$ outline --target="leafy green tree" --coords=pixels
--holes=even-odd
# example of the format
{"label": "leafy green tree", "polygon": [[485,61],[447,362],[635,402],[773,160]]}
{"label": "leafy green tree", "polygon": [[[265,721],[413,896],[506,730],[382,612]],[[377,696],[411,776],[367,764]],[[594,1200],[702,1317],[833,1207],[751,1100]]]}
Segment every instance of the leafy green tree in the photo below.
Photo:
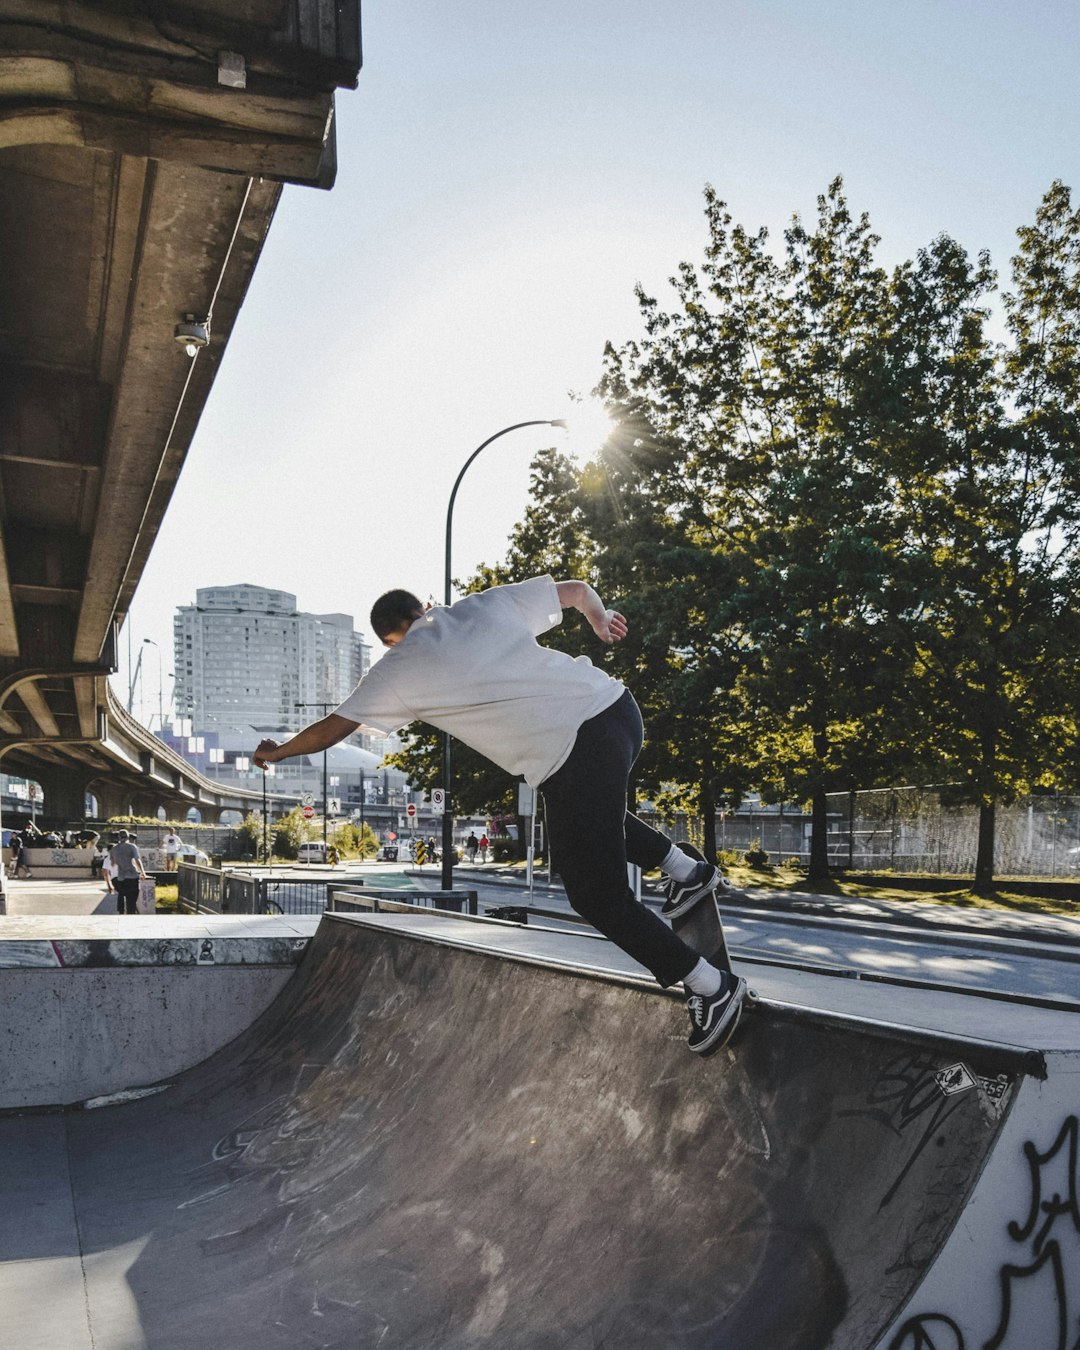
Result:
{"label": "leafy green tree", "polygon": [[[242,856],[263,860],[263,816],[250,811],[236,828],[236,833]],[[272,827],[268,822],[267,831],[268,844],[272,836]]]}
{"label": "leafy green tree", "polygon": [[1080,280],[1080,222],[1066,190],[1059,182],[1047,193],[1032,225],[1019,231],[1020,248],[1012,264],[1013,291],[1003,298],[1010,342],[999,345],[989,334],[996,277],[985,253],[974,265],[956,242],[942,237],[895,277],[893,356],[906,375],[899,437],[906,468],[899,487],[908,538],[904,566],[910,593],[905,612],[910,697],[904,711],[907,726],[920,740],[924,772],[945,783],[948,796],[978,804],[980,815],[975,888],[985,892],[993,888],[996,805],[1024,792],[1051,785],[1074,752],[1075,663],[1069,655],[1078,632],[1077,570],[1080,506],[1078,489]]}
{"label": "leafy green tree", "polygon": [[[851,734],[852,724],[869,720],[883,693],[875,659],[885,637],[883,594],[889,583],[894,527],[880,453],[880,409],[888,404],[889,369],[879,356],[888,279],[874,261],[875,238],[866,217],[852,219],[838,179],[819,200],[817,226],[812,234],[796,219],[786,233],[783,261],[772,258],[764,231],[752,235],[737,225],[711,189],[706,195],[709,241],[701,268],[683,262],[673,280],[678,304],[670,312],[639,292],[646,335],[608,356],[604,392],[640,401],[669,455],[665,509],[683,532],[679,625],[693,641],[673,650],[668,761],[686,775],[692,762],[708,822],[725,776],[737,796],[754,772],[779,796],[813,799],[812,875],[827,874],[825,792],[851,782],[854,746],[865,762],[868,743]],[[695,716],[701,735],[686,734]]]}
{"label": "leafy green tree", "polygon": [[379,850],[378,836],[366,822],[361,826],[350,821],[346,821],[336,826],[331,842],[346,856],[365,858],[374,858]]}
{"label": "leafy green tree", "polygon": [[286,859],[294,859],[298,856],[300,843],[315,837],[315,830],[312,824],[304,818],[302,808],[298,806],[291,810],[274,823],[272,848],[275,856]]}

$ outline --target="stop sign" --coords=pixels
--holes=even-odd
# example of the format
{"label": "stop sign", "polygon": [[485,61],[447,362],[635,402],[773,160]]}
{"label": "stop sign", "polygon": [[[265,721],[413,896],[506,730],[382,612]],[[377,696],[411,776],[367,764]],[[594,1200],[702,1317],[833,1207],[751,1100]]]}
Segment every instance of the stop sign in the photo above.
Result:
{"label": "stop sign", "polygon": [[310,805],[305,805],[303,808],[303,814],[304,818],[309,819],[315,815],[315,808]]}

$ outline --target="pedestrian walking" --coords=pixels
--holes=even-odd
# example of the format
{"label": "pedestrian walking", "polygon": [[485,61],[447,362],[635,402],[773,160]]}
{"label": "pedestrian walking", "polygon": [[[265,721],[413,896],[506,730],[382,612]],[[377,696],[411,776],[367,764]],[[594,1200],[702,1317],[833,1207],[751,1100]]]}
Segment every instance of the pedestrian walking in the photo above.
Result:
{"label": "pedestrian walking", "polygon": [[117,913],[137,914],[138,910],[139,882],[147,877],[138,848],[127,831],[122,829],[117,832],[117,841],[112,848],[109,856],[114,869],[110,887],[117,893]]}
{"label": "pedestrian walking", "polygon": [[21,835],[17,832],[12,832],[10,839],[10,847],[11,853],[8,871],[8,876],[13,879],[17,877],[21,867],[28,880],[31,876],[27,860],[27,847]]}

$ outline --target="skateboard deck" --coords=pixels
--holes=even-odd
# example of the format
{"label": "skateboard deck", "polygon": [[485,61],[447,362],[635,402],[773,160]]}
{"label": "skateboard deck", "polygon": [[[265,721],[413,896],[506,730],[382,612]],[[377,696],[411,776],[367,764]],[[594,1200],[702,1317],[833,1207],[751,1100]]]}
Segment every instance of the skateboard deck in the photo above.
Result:
{"label": "skateboard deck", "polygon": [[[730,973],[734,973],[724,931],[717,898],[718,891],[714,891],[696,904],[686,913],[671,921],[673,932],[713,965]],[[705,856],[691,844],[681,842],[678,847],[696,860],[703,861]],[[748,986],[743,1010],[753,1006],[757,998],[756,990]]]}
{"label": "skateboard deck", "polygon": [[[686,943],[711,963],[731,973],[732,968],[716,897],[716,891],[695,905],[689,912],[672,920],[673,931]],[[697,861],[705,861],[705,855],[691,843],[681,842],[676,847]]]}
{"label": "skateboard deck", "polygon": [[714,892],[693,906],[689,912],[671,920],[672,928],[676,935],[712,964],[728,972],[733,971],[715,893]]}

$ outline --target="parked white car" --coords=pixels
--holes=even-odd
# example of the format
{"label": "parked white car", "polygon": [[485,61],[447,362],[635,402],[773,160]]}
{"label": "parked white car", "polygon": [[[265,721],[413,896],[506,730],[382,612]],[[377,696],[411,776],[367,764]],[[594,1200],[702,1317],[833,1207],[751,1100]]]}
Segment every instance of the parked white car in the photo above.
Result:
{"label": "parked white car", "polygon": [[[139,845],[144,867],[150,872],[165,872],[167,865],[167,854],[162,847]],[[182,842],[176,852],[178,859],[205,866],[209,865],[210,861],[209,855],[204,851],[187,842]]]}
{"label": "parked white car", "polygon": [[306,841],[299,844],[298,859],[299,863],[325,863],[327,859],[327,852],[326,845],[320,841]]}

